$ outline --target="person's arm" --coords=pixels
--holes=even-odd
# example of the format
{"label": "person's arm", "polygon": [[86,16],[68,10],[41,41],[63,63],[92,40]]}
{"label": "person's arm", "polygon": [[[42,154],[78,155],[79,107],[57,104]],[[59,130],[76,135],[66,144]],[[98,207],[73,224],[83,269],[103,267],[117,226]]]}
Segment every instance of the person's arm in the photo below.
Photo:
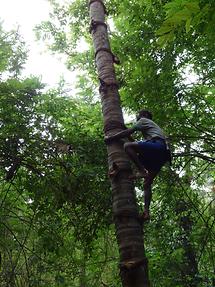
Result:
{"label": "person's arm", "polygon": [[135,130],[133,128],[129,128],[116,134],[108,137],[105,137],[105,143],[108,144],[115,140],[121,139],[122,138],[126,138],[126,137],[130,138],[130,136]]}

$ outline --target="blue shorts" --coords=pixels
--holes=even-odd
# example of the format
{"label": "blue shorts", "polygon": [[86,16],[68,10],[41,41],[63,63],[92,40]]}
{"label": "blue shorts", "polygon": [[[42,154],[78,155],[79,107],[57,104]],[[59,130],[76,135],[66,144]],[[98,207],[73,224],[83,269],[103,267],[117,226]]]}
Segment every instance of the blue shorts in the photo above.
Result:
{"label": "blue shorts", "polygon": [[137,142],[142,151],[143,152],[139,154],[139,158],[141,162],[148,171],[153,171],[157,172],[160,171],[161,167],[168,161],[168,153],[167,151],[165,142],[161,140],[151,140],[147,141],[141,141]]}

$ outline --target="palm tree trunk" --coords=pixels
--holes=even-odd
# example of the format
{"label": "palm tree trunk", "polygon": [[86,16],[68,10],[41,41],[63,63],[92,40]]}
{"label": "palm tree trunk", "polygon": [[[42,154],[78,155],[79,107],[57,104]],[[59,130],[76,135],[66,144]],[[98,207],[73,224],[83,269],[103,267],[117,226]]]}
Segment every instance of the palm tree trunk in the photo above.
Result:
{"label": "palm tree trunk", "polygon": [[[119,248],[120,260],[120,272],[123,287],[149,287],[148,268],[147,260],[145,255],[142,226],[138,218],[138,208],[136,202],[136,196],[133,182],[129,178],[131,171],[131,167],[127,156],[124,151],[122,142],[118,141],[107,146],[109,169],[116,169],[116,176],[111,178],[111,182],[113,198],[113,216],[116,229],[116,234]],[[91,25],[90,28],[94,45],[97,69],[100,82],[100,91],[104,124],[105,135],[109,135],[114,134],[124,129],[124,122],[121,108],[117,82],[113,63],[116,59],[110,50],[110,46],[108,38],[107,27],[105,23],[105,8],[103,0],[90,0],[89,4],[90,10]]]}

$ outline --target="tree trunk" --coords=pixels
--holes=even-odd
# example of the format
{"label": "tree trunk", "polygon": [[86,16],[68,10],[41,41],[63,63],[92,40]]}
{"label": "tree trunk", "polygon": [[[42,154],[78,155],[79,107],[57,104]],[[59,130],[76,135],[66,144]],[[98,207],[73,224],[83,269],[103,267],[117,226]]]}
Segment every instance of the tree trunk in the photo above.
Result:
{"label": "tree trunk", "polygon": [[[124,151],[122,142],[118,141],[107,146],[109,170],[115,168],[117,175],[111,178],[111,182],[113,198],[113,216],[116,229],[116,234],[119,247],[120,261],[120,273],[123,287],[150,287],[148,276],[148,266],[144,248],[142,225],[138,218],[138,210],[133,182],[128,178],[132,171],[128,158]],[[93,0],[89,1],[91,24],[90,28],[94,45],[97,69],[100,82],[100,91],[104,124],[105,135],[109,135],[114,134],[124,129],[124,122],[121,108],[117,82],[113,63],[117,60],[111,52],[108,38],[107,29],[105,22],[105,8],[103,0]]]}

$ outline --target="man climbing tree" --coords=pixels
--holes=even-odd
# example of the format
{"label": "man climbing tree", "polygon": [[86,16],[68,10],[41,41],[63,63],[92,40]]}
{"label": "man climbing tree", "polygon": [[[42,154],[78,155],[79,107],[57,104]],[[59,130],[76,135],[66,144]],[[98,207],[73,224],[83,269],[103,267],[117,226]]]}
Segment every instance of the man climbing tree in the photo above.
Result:
{"label": "man climbing tree", "polygon": [[[137,123],[132,127],[120,132],[116,134],[105,138],[105,142],[108,144],[115,140],[128,137],[132,140],[133,139],[129,136],[136,131],[141,131],[145,140],[143,141],[131,142],[127,142],[124,144],[124,148],[129,157],[134,163],[138,169],[138,171],[131,179],[144,178],[144,203],[145,203],[143,216],[143,220],[150,220],[149,209],[152,196],[151,187],[154,179],[157,175],[165,163],[170,160],[170,153],[168,145],[164,133],[160,127],[156,123],[152,121],[152,113],[146,110],[141,110],[137,116]],[[110,176],[114,175],[118,171],[114,170],[110,172]]]}

